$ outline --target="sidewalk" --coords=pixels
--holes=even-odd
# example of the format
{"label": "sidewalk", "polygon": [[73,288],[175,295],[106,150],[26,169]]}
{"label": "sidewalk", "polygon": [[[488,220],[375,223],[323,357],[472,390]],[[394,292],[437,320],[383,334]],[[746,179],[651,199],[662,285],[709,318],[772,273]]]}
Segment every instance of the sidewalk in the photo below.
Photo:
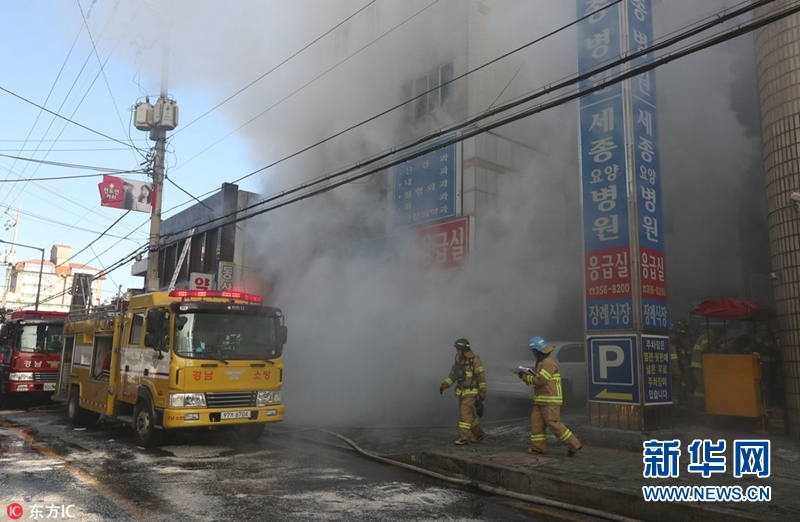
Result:
{"label": "sidewalk", "polygon": [[[525,450],[529,445],[529,420],[525,418],[485,423],[486,439],[480,443],[456,446],[456,427],[360,428],[330,428],[330,432],[344,436],[365,452],[451,477],[467,479],[473,483],[581,506],[640,520],[659,521],[693,520],[734,522],[740,520],[800,520],[800,442],[785,436],[757,434],[748,429],[716,427],[713,417],[702,420],[696,425],[677,425],[675,430],[658,432],[646,437],[642,433],[590,427],[585,412],[569,412],[561,418],[585,445],[576,457],[567,457],[565,448],[548,432],[548,455],[528,455]],[[744,491],[749,486],[771,486],[771,502],[646,502],[643,497],[642,486],[740,486]],[[666,440],[681,439],[680,476],[668,479],[644,478],[643,451],[618,448],[641,448],[642,440]],[[733,475],[732,444],[737,439],[769,439],[771,443],[770,477],[765,478],[747,475],[737,479]],[[695,439],[726,440],[726,471],[704,479],[701,474],[688,472],[689,456],[688,445]],[[323,430],[301,429],[284,425],[268,428],[297,436],[340,447],[349,447],[348,443]]]}

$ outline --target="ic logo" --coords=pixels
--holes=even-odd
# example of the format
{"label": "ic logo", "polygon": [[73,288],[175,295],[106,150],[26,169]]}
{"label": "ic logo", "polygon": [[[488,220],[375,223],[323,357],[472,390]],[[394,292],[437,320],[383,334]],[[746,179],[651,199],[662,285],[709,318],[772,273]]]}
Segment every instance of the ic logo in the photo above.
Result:
{"label": "ic logo", "polygon": [[8,517],[14,520],[20,519],[23,516],[24,512],[23,506],[18,503],[12,503],[7,506],[7,513]]}

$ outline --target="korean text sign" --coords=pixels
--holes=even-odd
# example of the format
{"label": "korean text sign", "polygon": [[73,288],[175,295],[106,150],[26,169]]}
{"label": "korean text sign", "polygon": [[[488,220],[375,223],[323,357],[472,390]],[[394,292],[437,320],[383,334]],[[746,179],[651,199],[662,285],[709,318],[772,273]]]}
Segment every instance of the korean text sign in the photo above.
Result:
{"label": "korean text sign", "polygon": [[[583,214],[587,330],[608,330],[631,329],[633,325],[633,305],[631,283],[631,257],[625,151],[625,119],[621,84],[616,84],[582,97],[580,103],[580,135]],[[578,17],[590,16],[578,25],[578,59],[580,71],[589,71],[618,56],[621,52],[619,12],[619,5],[602,10],[611,1],[578,0]],[[580,84],[582,90],[592,87],[620,73],[620,68],[616,67],[592,76]]]}
{"label": "korean text sign", "polygon": [[394,213],[392,223],[394,228],[420,224],[455,217],[457,212],[456,171],[456,144],[450,144],[423,155],[400,164],[394,167]]}

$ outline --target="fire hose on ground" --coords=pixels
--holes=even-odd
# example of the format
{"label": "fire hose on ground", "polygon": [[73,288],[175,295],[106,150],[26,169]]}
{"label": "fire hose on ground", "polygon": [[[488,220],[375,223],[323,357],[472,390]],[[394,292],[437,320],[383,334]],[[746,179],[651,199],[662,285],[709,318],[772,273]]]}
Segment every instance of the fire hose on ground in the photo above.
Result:
{"label": "fire hose on ground", "polygon": [[622,516],[595,509],[553,500],[533,495],[519,493],[483,484],[474,480],[451,477],[419,467],[383,457],[366,451],[361,448],[352,440],[340,434],[327,430],[320,429],[319,431],[338,438],[349,445],[358,453],[363,456],[379,462],[417,472],[449,483],[476,488],[483,492],[556,508],[620,522],[642,522],[637,519]]}

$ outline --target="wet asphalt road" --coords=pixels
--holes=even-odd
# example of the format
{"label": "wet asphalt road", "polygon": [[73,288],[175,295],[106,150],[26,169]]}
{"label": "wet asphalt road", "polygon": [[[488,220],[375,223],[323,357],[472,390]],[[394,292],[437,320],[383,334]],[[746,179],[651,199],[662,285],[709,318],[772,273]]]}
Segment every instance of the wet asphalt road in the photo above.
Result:
{"label": "wet asphalt road", "polygon": [[391,467],[333,447],[312,443],[280,430],[269,430],[255,443],[240,443],[233,434],[219,432],[190,437],[171,437],[163,446],[148,451],[134,445],[129,430],[112,426],[79,431],[68,428],[63,408],[0,411],[0,522],[23,510],[20,520],[143,521],[156,520],[319,521],[528,521],[577,520],[575,513],[559,513],[550,508],[453,488],[449,485],[405,469]]}

